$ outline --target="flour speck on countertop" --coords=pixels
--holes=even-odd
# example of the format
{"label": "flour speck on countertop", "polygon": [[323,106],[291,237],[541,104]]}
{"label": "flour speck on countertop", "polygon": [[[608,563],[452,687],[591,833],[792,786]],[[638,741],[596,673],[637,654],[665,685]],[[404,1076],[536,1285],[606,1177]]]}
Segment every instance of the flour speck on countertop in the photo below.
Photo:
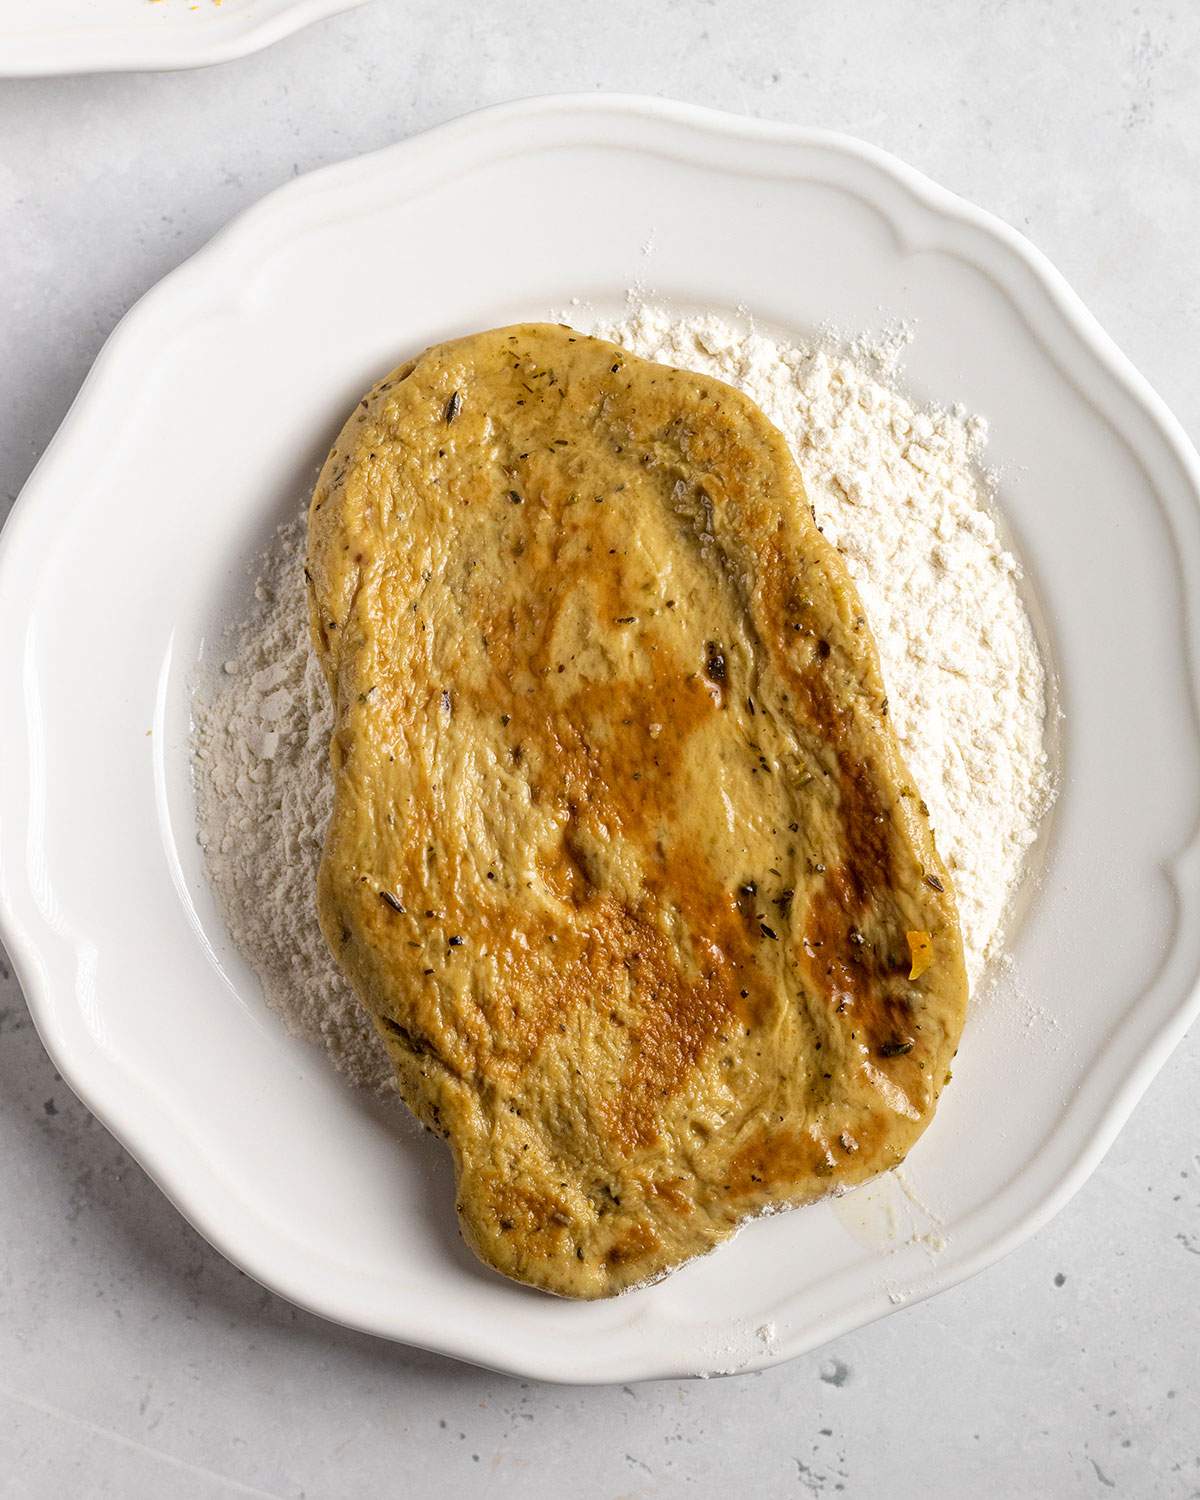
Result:
{"label": "flour speck on countertop", "polygon": [[[999,540],[981,467],[987,423],[960,410],[921,409],[896,390],[894,364],[903,339],[808,346],[777,342],[751,327],[709,315],[679,319],[653,306],[638,305],[621,321],[589,329],[643,356],[725,379],[748,393],[785,435],[800,466],[818,523],[847,561],[879,647],[891,718],[910,771],[929,808],[940,850],[955,884],[972,987],[999,946],[1005,910],[1053,793],[1044,744],[1047,679],[1018,586],[1018,566]],[[388,1058],[325,945],[316,916],[316,874],[332,796],[327,764],[331,717],[325,686],[310,648],[304,576],[305,518],[285,523],[262,558],[250,608],[222,645],[223,666],[198,685],[194,698],[194,761],[199,835],[208,871],[232,938],[262,983],[265,998],[293,1030],[325,1046],[336,1066],[356,1085],[389,1088]]]}

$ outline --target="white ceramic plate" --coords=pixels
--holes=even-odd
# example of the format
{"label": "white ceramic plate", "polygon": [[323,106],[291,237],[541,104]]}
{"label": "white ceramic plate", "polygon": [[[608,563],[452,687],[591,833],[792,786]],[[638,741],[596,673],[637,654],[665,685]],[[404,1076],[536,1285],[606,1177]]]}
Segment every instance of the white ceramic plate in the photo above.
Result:
{"label": "white ceramic plate", "polygon": [[0,77],[42,76],[113,71],[182,69],[230,60],[267,46],[311,22],[363,4],[366,0],[0,0]]}
{"label": "white ceramic plate", "polygon": [[[45,1046],[68,1081],[214,1244],[264,1284],[328,1318],[507,1370],[565,1381],[607,1381],[756,1367],[787,1357],[974,1272],[1031,1233],[1078,1188],[1195,1012],[1200,943],[1200,869],[1193,840],[1200,790],[1191,605],[1200,584],[1199,465],[1176,424],[1049,266],[1012,231],[879,152],[852,141],[649,101],[586,97],[503,106],[288,186],[252,210],[144,299],[115,332],[0,539],[0,702],[23,706],[0,751],[0,917]],[[940,1115],[905,1166],[910,1197],[893,1178],[832,1203],[753,1224],[733,1243],[653,1288],[602,1304],[570,1305],[511,1285],[477,1265],[458,1242],[444,1148],[368,1107],[267,1011],[217,918],[195,845],[188,747],[189,681],[230,610],[246,599],[248,563],[277,520],[292,511],[350,404],[378,374],[431,341],[561,307],[575,294],[614,311],[635,279],[682,307],[738,308],[804,335],[826,321],[853,331],[894,315],[919,321],[906,371],[916,393],[964,402],[990,416],[1004,512],[1060,683],[1062,796],[1042,843],[1040,879],[1014,937],[1015,968],[976,1002]]]}

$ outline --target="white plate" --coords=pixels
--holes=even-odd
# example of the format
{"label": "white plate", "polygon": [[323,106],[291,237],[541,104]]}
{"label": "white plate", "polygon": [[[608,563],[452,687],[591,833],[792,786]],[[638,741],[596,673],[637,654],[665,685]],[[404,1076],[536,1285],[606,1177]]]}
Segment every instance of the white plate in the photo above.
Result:
{"label": "white plate", "polygon": [[[116,330],[0,539],[0,702],[25,707],[4,737],[0,770],[0,917],[46,1048],[65,1077],[212,1242],[264,1284],[331,1319],[511,1371],[561,1380],[606,1381],[767,1365],[965,1277],[1028,1236],[1079,1187],[1198,1007],[1200,868],[1193,839],[1200,785],[1190,605],[1200,581],[1199,463],[1175,423],[1050,267],[1014,232],[877,151],[852,141],[650,101],[587,97],[504,106],[285,187],[248,213],[147,297]],[[188,760],[188,689],[196,664],[248,587],[246,567],[275,522],[293,509],[352,401],[382,371],[434,340],[563,306],[576,293],[613,310],[636,279],[680,306],[747,307],[766,322],[805,334],[826,321],[856,331],[889,315],[919,320],[907,374],[915,391],[989,414],[1003,507],[1061,684],[1063,793],[1042,845],[1042,875],[1014,939],[1015,969],[975,1004],[940,1115],[905,1167],[918,1209],[894,1182],[750,1226],[735,1242],[653,1288],[602,1304],[573,1305],[515,1287],[477,1265],[457,1240],[444,1148],[368,1108],[266,1010],[216,916],[195,843]]]}
{"label": "white plate", "polygon": [[260,49],[314,21],[363,4],[366,0],[0,0],[0,77],[43,76],[98,72],[182,69],[230,60]]}

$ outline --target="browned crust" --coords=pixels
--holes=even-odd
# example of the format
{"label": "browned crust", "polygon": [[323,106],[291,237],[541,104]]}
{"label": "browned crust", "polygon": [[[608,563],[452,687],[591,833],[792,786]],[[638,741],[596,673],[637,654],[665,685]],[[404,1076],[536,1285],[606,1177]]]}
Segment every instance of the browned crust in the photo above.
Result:
{"label": "browned crust", "polygon": [[[890,731],[874,645],[843,563],[817,532],[786,444],[747,399],[716,381],[652,365],[556,326],[528,325],[437,347],[380,382],[352,417],[325,466],[310,509],[309,571],[314,641],[333,693],[335,805],[320,879],[325,934],[387,1041],[405,1099],[455,1150],[463,1230],[480,1255],[505,1273],[566,1295],[603,1296],[653,1276],[725,1238],[742,1218],[858,1181],[900,1160],[930,1118],[961,1028],[967,987],[950,884]],[[747,836],[714,828],[713,777],[733,787]],[[906,930],[933,933],[937,963],[910,983]]]}

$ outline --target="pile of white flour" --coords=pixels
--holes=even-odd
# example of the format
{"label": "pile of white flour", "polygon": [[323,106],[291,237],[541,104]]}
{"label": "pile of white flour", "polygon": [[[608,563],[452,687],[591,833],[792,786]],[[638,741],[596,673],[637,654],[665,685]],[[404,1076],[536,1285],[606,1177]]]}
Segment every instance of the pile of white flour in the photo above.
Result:
{"label": "pile of white flour", "polygon": [[[785,435],[801,468],[818,523],[848,561],[879,648],[892,722],[915,782],[929,807],[940,851],[954,877],[972,986],[996,949],[1005,908],[1053,792],[1044,745],[1046,682],[1036,642],[1017,589],[1018,566],[998,540],[980,467],[987,423],[962,412],[916,408],[893,387],[897,340],[881,346],[786,345],[711,315],[679,320],[654,307],[639,306],[623,322],[590,328],[641,355],[718,377],[744,389]],[[299,519],[283,527],[262,562],[253,611],[233,632],[224,671],[195,701],[195,746],[200,837],[215,890],[234,939],[262,981],[267,1000],[299,1031],[326,1044],[336,1064],[355,1082],[378,1085],[390,1076],[386,1059],[322,941],[315,914],[315,874],[330,801],[326,763],[330,718],[325,689],[309,647],[303,572],[304,522]]]}
{"label": "pile of white flour", "polygon": [[302,1036],[324,1043],[337,1067],[356,1083],[385,1087],[392,1076],[386,1053],[329,953],[317,922],[315,885],[322,841],[333,801],[327,762],[332,716],[326,686],[310,646],[304,570],[306,523],[303,515],[283,526],[261,560],[253,610],[232,632],[222,670],[193,698],[194,756],[199,838],[218,901],[237,947],[260,978],[267,1001]]}

